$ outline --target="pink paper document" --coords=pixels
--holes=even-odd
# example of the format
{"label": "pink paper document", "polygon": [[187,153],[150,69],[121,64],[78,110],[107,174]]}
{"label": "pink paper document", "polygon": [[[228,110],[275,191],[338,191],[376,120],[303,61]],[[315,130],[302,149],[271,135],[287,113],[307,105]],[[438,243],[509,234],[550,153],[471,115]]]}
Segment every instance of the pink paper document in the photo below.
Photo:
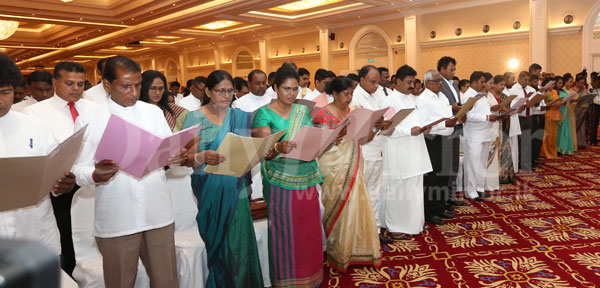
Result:
{"label": "pink paper document", "polygon": [[329,104],[327,95],[325,94],[327,93],[322,93],[311,101],[315,102],[315,105],[317,107],[324,107],[328,104]]}
{"label": "pink paper document", "polygon": [[340,125],[335,129],[326,129],[304,126],[301,129],[291,141],[296,143],[297,146],[289,153],[280,155],[282,157],[307,161],[312,161],[319,157],[337,138],[340,133],[346,125]]}
{"label": "pink paper document", "polygon": [[85,126],[64,141],[56,147],[46,156],[21,157],[7,158],[0,158],[0,212],[10,210],[36,205],[50,193],[57,180],[64,177],[64,173],[70,171],[79,154],[80,149],[87,126]]}
{"label": "pink paper document", "polygon": [[512,115],[518,113],[518,110],[527,102],[527,98],[519,98],[512,107],[505,111],[499,114],[500,117],[504,117]]}
{"label": "pink paper document", "polygon": [[370,131],[374,128],[375,124],[386,112],[389,108],[385,108],[380,110],[374,111],[364,108],[358,108],[351,111],[350,113],[343,122],[348,121],[348,127],[347,132],[343,139],[348,140],[358,140],[368,136]]}
{"label": "pink paper document", "polygon": [[138,127],[115,115],[111,115],[97,149],[94,159],[99,162],[106,159],[115,161],[121,171],[123,171],[137,178],[142,178],[151,172],[163,167],[167,164],[169,158],[178,153],[193,137],[201,128],[199,125],[194,126],[176,133],[164,138],[155,135],[150,132]]}
{"label": "pink paper document", "polygon": [[[384,118],[387,120],[391,120],[392,123],[390,124],[389,128],[378,133],[381,135],[387,134],[392,130],[399,124],[411,113],[416,109],[414,108],[402,109],[399,111],[397,113],[393,107],[389,107],[388,111],[384,114]],[[390,111],[394,111],[391,114]]]}

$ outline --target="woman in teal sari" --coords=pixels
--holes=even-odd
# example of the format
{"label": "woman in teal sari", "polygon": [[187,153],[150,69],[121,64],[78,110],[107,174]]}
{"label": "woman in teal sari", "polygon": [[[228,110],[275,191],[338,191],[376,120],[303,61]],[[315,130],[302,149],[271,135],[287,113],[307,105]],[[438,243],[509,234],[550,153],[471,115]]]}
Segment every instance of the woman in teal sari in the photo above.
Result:
{"label": "woman in teal sari", "polygon": [[[561,120],[558,121],[558,125],[557,146],[558,153],[566,155],[572,155],[574,151],[571,125],[570,120],[569,122],[570,116],[569,105],[562,105],[559,109],[561,116]],[[568,93],[566,89],[564,89],[565,80],[561,77],[557,77],[554,88],[557,92],[560,98],[564,98],[568,97]]]}
{"label": "woman in teal sari", "polygon": [[258,110],[252,124],[254,137],[266,137],[279,131],[286,130],[281,142],[276,143],[262,163],[263,191],[268,207],[269,229],[269,256],[271,283],[275,287],[318,287],[323,280],[323,240],[319,200],[316,185],[324,179],[315,160],[309,162],[281,157],[281,153],[288,153],[297,146],[291,141],[304,125],[313,127],[313,121],[307,106],[294,104],[298,90],[298,74],[290,68],[284,67],[277,70],[273,87],[277,95],[277,101]]}
{"label": "woman in teal sari", "polygon": [[235,177],[212,174],[204,171],[205,165],[217,165],[226,159],[215,152],[228,132],[243,136],[250,136],[250,128],[251,114],[228,107],[234,92],[232,77],[226,71],[218,70],[208,75],[206,87],[206,97],[201,108],[188,114],[183,124],[183,128],[199,124],[203,127],[198,133],[200,137],[197,145],[188,156],[188,163],[193,163],[192,188],[198,201],[198,214],[196,218],[201,236],[206,245],[209,271],[206,287],[263,287],[254,229],[247,191],[247,177]]}

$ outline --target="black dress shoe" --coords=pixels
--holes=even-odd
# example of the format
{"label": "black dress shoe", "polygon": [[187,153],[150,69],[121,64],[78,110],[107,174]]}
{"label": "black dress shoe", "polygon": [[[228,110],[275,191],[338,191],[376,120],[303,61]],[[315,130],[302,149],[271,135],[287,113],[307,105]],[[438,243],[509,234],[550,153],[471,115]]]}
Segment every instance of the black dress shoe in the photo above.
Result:
{"label": "black dress shoe", "polygon": [[480,202],[484,202],[484,199],[480,197],[476,197],[472,199],[466,198],[472,201]]}
{"label": "black dress shoe", "polygon": [[454,206],[450,205],[445,205],[445,210],[448,211],[455,211],[455,210]]}
{"label": "black dress shoe", "polygon": [[492,196],[492,194],[483,192],[477,192],[478,196],[482,198],[487,198]]}
{"label": "black dress shoe", "polygon": [[455,199],[451,199],[447,201],[449,203],[454,206],[464,206],[466,205],[464,201],[454,200]]}
{"label": "black dress shoe", "polygon": [[387,237],[382,234],[379,234],[379,239],[380,243],[385,244],[392,244],[393,242],[393,240]]}
{"label": "black dress shoe", "polygon": [[444,212],[445,213],[441,213],[439,216],[440,218],[447,219],[452,219],[456,216],[455,215],[450,213]]}
{"label": "black dress shoe", "polygon": [[427,220],[425,220],[429,223],[437,225],[444,225],[446,222],[438,216],[434,216]]}

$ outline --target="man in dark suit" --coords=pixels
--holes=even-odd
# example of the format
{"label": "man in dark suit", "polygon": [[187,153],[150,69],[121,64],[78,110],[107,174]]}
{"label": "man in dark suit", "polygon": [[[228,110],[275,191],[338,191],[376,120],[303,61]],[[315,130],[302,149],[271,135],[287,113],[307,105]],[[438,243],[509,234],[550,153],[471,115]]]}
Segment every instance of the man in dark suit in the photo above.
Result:
{"label": "man in dark suit", "polygon": [[[453,80],[456,70],[456,61],[453,57],[445,56],[438,60],[437,69],[442,77],[442,83],[441,92],[447,97],[452,108],[453,114],[455,114],[459,111],[462,104],[457,81]],[[447,210],[453,210],[453,206],[462,206],[466,204],[462,201],[458,201],[455,197],[456,185],[456,178],[459,166],[459,155],[460,135],[462,135],[462,124],[457,124],[452,135],[452,147],[443,147],[443,149],[448,149],[451,153],[451,165],[443,165],[449,169],[450,169],[451,183],[448,184],[451,189],[448,194],[447,205]]]}

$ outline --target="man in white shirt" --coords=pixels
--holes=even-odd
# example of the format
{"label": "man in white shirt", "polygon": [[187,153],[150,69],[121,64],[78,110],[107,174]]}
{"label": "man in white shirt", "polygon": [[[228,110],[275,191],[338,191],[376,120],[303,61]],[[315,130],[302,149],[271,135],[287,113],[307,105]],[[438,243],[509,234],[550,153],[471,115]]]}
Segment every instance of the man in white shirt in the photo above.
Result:
{"label": "man in white shirt", "polygon": [[[102,81],[89,89],[85,90],[84,95],[83,93],[83,98],[89,101],[94,102],[97,104],[102,105],[107,104],[109,96],[105,90]],[[99,60],[97,64],[97,68],[99,75],[102,75],[106,62],[110,57]]]}
{"label": "man in white shirt", "polygon": [[485,179],[487,172],[487,164],[492,136],[491,132],[492,128],[492,123],[498,119],[498,115],[492,114],[490,108],[489,102],[479,93],[484,90],[485,76],[483,72],[475,71],[470,75],[470,87],[465,93],[462,100],[464,104],[470,97],[479,97],[473,107],[467,114],[467,121],[464,126],[464,140],[463,144],[464,158],[464,183],[465,197],[470,200],[482,202],[484,197]]}
{"label": "man in white shirt", "polygon": [[[314,79],[315,83],[315,90],[314,90],[306,96],[305,95],[305,99],[309,100],[313,100],[322,94],[324,94],[328,83],[330,83],[333,79],[328,71],[324,69],[318,69],[315,73]],[[333,102],[333,98],[331,95],[327,95],[328,99],[328,103],[332,103]]]}
{"label": "man in white shirt", "polygon": [[[541,109],[539,107],[527,108],[523,107],[519,112],[520,113],[511,115],[511,124],[510,129],[513,130],[513,122],[519,130],[518,136],[520,135],[513,145],[513,139],[511,136],[511,148],[513,152],[513,164],[514,162],[514,155],[516,150],[518,162],[514,169],[520,169],[526,171],[532,171],[532,139],[531,128],[533,124],[532,112],[537,109]],[[517,95],[512,104],[522,98],[532,98],[536,93],[535,89],[529,86],[530,78],[530,74],[526,71],[521,71],[518,76],[517,81],[510,90],[510,95]],[[514,119],[516,119],[516,124]]]}
{"label": "man in white shirt", "polygon": [[179,102],[184,97],[183,94],[179,93],[181,86],[181,84],[177,81],[172,81],[169,85],[169,90],[170,92],[173,96],[175,100],[175,102]]}
{"label": "man in white shirt", "polygon": [[176,104],[190,111],[194,111],[201,107],[203,100],[205,96],[206,78],[202,76],[198,76],[193,79],[192,85],[189,87],[190,95],[183,97],[180,101],[176,102]]}
{"label": "man in white shirt", "polygon": [[451,118],[433,126],[430,132],[425,135],[425,140],[432,167],[432,172],[424,175],[425,197],[425,218],[427,222],[440,225],[444,223],[443,218],[453,219],[454,215],[446,212],[446,204],[447,194],[454,192],[451,189],[453,182],[452,158],[453,140],[452,136],[457,120],[453,118],[452,107],[449,102],[447,97],[441,93],[442,77],[438,70],[428,70],[424,77],[424,83],[426,88],[416,100],[417,110],[424,126],[444,118]]}
{"label": "man in white shirt", "polygon": [[[108,104],[98,108],[94,114],[83,115],[78,118],[76,128],[88,125],[80,155],[73,168],[79,186],[94,184],[96,188],[94,234],[98,248],[103,258],[104,279],[107,287],[132,287],[135,282],[139,258],[143,262],[149,277],[151,287],[169,287],[173,288],[178,286],[174,241],[174,217],[164,169],[157,170],[140,179],[119,171],[117,164],[110,160],[95,161],[94,156],[111,114],[121,118],[160,137],[168,136],[172,133],[159,107],[138,100],[142,81],[140,65],[130,59],[120,55],[109,59],[103,72],[103,83],[106,91],[111,95]],[[130,143],[123,143],[124,147]]]}
{"label": "man in white shirt", "polygon": [[[37,119],[11,110],[14,94],[14,87],[18,85],[22,78],[21,72],[14,62],[7,56],[0,52],[0,139],[0,157],[27,157],[47,155],[57,144],[56,140],[46,125]],[[52,214],[52,208],[48,195],[38,205],[0,212],[0,237],[13,239],[32,240],[38,241],[50,249],[58,256],[61,252],[59,234],[55,219]],[[65,177],[57,181],[54,190],[47,192],[59,195],[71,191],[75,183],[74,175],[70,173],[65,173]],[[2,193],[20,193],[24,191],[2,191]]]}
{"label": "man in white shirt", "polygon": [[[265,95],[267,80],[267,75],[262,71],[257,69],[252,71],[248,75],[248,87],[251,92],[232,102],[232,108],[237,108],[243,111],[251,113],[268,104],[271,102],[272,98]],[[262,178],[260,168],[260,163],[259,163],[251,169],[252,181],[251,187],[252,189],[251,199],[263,198],[262,187]]]}
{"label": "man in white shirt", "polygon": [[396,71],[396,91],[388,95],[384,100],[385,105],[396,111],[413,108],[415,109],[398,125],[388,133],[383,141],[383,181],[384,213],[385,217],[381,220],[392,239],[397,240],[406,239],[405,234],[414,235],[421,233],[425,224],[423,178],[424,174],[433,170],[431,165],[421,126],[421,121],[414,99],[411,95],[414,89],[414,81],[417,73],[411,66],[403,65]]}
{"label": "man in white shirt", "polygon": [[[460,92],[457,81],[452,80],[455,75],[457,62],[453,57],[445,56],[439,59],[437,63],[437,69],[441,76],[442,84],[441,89],[441,93],[446,96],[452,108],[453,116],[460,110],[462,103]],[[462,201],[456,200],[455,194],[457,190],[457,185],[459,174],[461,177],[463,172],[459,173],[459,169],[463,171],[463,167],[460,163],[459,157],[460,151],[460,144],[463,133],[463,125],[459,123],[454,128],[452,139],[452,149],[451,154],[452,180],[451,191],[449,191],[447,205],[449,209],[453,209],[453,206],[462,206],[466,204]]]}
{"label": "man in white shirt", "polygon": [[297,97],[299,99],[303,99],[308,95],[312,93],[312,91],[308,86],[310,79],[310,73],[307,69],[303,68],[299,68],[298,70],[299,78],[299,91]]}
{"label": "man in white shirt", "polygon": [[[531,114],[531,149],[532,153],[530,158],[532,171],[540,164],[539,159],[542,147],[544,134],[545,124],[545,116],[546,108],[545,102],[543,99],[536,107],[532,109]],[[533,97],[539,94],[544,94],[544,87],[540,87],[540,81],[539,74],[542,67],[534,63],[534,64],[539,66],[541,69],[532,71],[537,71],[538,74],[533,74],[530,71],[530,80],[529,87],[533,88],[536,92],[531,96]]]}
{"label": "man in white shirt", "polygon": [[11,109],[18,112],[22,112],[25,108],[36,103],[47,99],[53,96],[54,90],[52,84],[52,75],[48,71],[42,70],[38,70],[31,73],[28,78],[28,84],[31,95],[30,99],[24,100],[14,105],[13,105]]}
{"label": "man in white shirt", "polygon": [[21,81],[17,87],[15,87],[14,96],[14,104],[18,103],[29,98],[27,95],[26,81]]}
{"label": "man in white shirt", "polygon": [[[86,74],[85,69],[81,64],[73,62],[60,62],[55,66],[54,71],[53,85],[56,93],[53,97],[25,108],[24,113],[32,116],[40,120],[49,126],[57,142],[62,142],[74,133],[75,121],[78,116],[91,113],[99,106],[93,102],[81,98],[83,94]],[[76,185],[70,192],[59,196],[51,198],[54,211],[61,238],[61,245],[62,251],[61,260],[61,265],[67,274],[71,275],[76,263],[73,245],[71,226],[71,217],[70,213],[72,200],[74,193],[80,188]]]}
{"label": "man in white shirt", "polygon": [[379,84],[381,89],[385,96],[388,96],[392,91],[387,88],[389,86],[390,80],[390,76],[388,68],[384,67],[379,67],[378,70],[380,73],[380,79]]}
{"label": "man in white shirt", "polygon": [[[380,216],[382,212],[379,208],[383,205],[380,202],[382,192],[381,188],[383,176],[383,160],[382,156],[383,150],[383,140],[381,135],[375,135],[368,143],[361,145],[364,158],[364,164],[365,180],[378,232],[381,225]],[[387,107],[385,101],[385,95],[376,92],[379,85],[379,80],[380,74],[376,67],[372,65],[368,65],[361,68],[359,72],[359,83],[353,93],[351,105],[372,110],[378,110]],[[318,91],[324,87],[323,82],[330,76],[326,70],[320,69],[315,74],[315,83]],[[380,234],[380,240],[384,243],[391,243],[392,240]],[[321,74],[320,70],[324,70],[325,74]],[[325,76],[326,78],[318,80]]]}

